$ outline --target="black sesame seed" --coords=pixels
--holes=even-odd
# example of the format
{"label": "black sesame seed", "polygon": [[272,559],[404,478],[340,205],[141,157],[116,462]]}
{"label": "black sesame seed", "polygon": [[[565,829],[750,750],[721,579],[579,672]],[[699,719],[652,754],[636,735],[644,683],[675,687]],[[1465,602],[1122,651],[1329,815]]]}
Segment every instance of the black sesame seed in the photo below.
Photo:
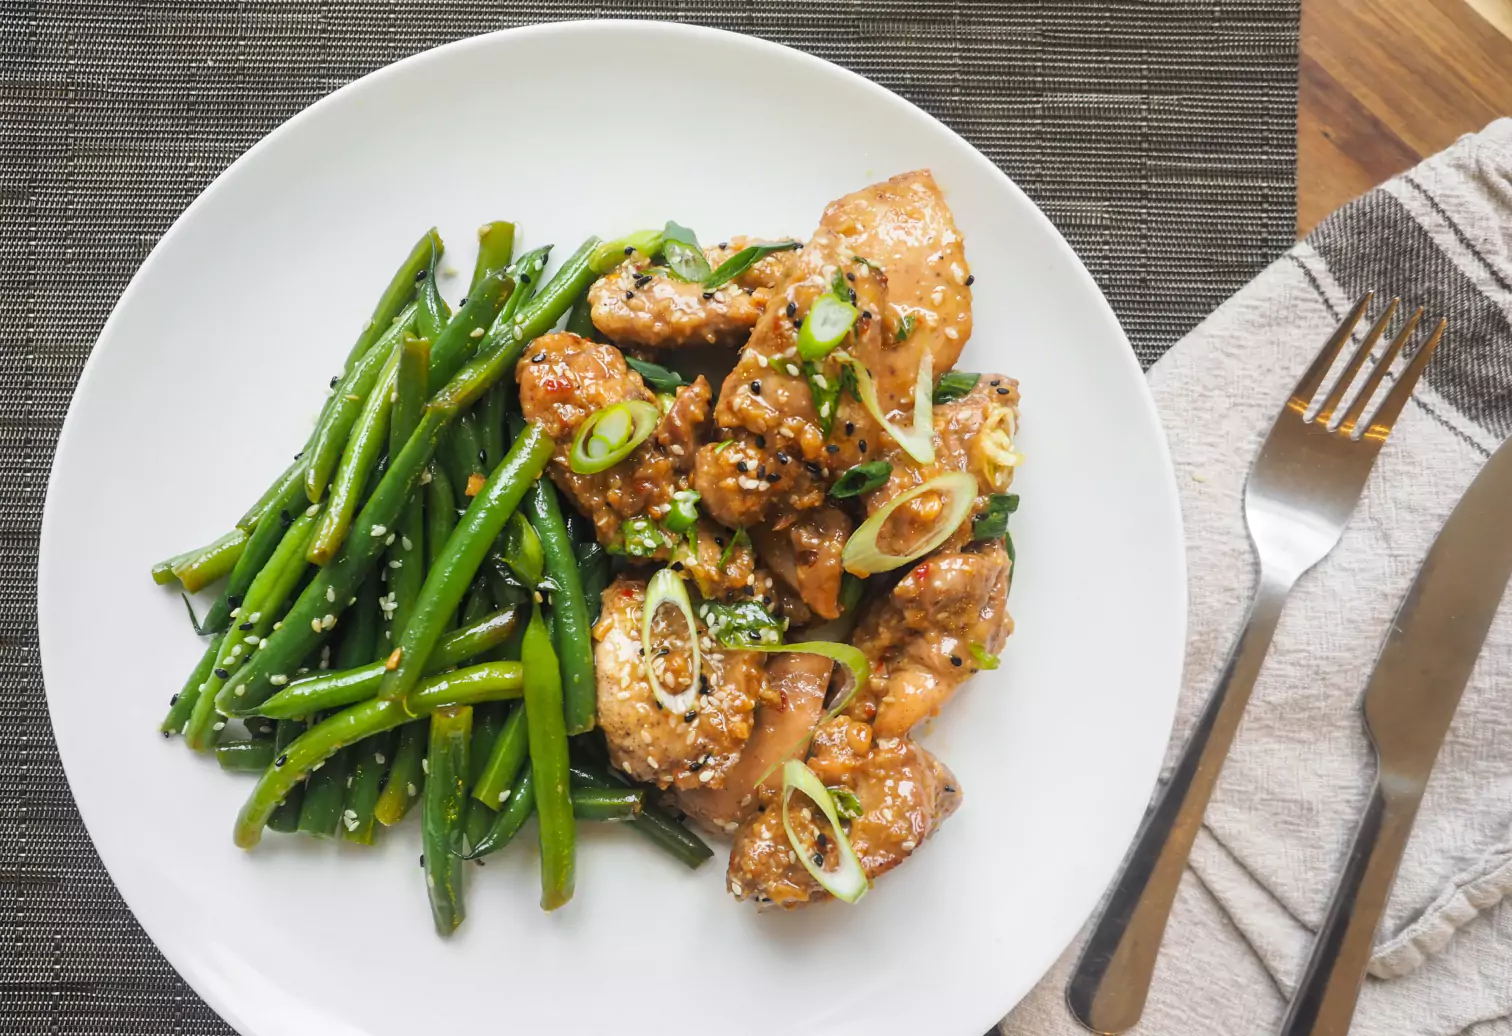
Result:
{"label": "black sesame seed", "polygon": [[789,301],[786,311],[789,318],[795,318],[797,314],[797,305],[795,301]]}
{"label": "black sesame seed", "polygon": [[804,461],[804,467],[813,475],[817,477],[823,475],[823,470],[816,462]]}
{"label": "black sesame seed", "polygon": [[755,438],[756,445],[760,449],[765,449],[767,445],[766,438],[762,435],[758,434]]}
{"label": "black sesame seed", "polygon": [[812,856],[813,863],[817,866],[823,866],[824,861],[824,857],[822,853],[816,852]]}
{"label": "black sesame seed", "polygon": [[420,281],[424,279],[426,275],[426,270],[420,270],[415,273],[414,278],[416,282]]}
{"label": "black sesame seed", "polygon": [[[754,586],[746,585],[742,587],[743,593],[747,596],[755,596]],[[749,636],[755,641],[759,641],[760,636],[757,632],[752,631]]]}
{"label": "black sesame seed", "polygon": [[519,276],[520,282],[527,285],[531,283],[531,278],[528,273],[522,272]]}
{"label": "black sesame seed", "polygon": [[952,794],[956,792],[956,787],[948,784],[944,786],[944,791],[947,793],[952,793]]}
{"label": "black sesame seed", "polygon": [[702,298],[706,300],[713,300],[714,294],[712,291],[702,292]]}
{"label": "black sesame seed", "polygon": [[636,289],[642,289],[651,282],[652,276],[648,274],[644,274],[637,277],[634,282]]}
{"label": "black sesame seed", "polygon": [[789,456],[784,451],[778,450],[775,456],[778,462],[785,465],[790,462]]}
{"label": "black sesame seed", "polygon": [[827,848],[828,842],[827,836],[821,831],[816,834],[816,843],[821,850]]}
{"label": "black sesame seed", "polygon": [[758,468],[757,475],[758,479],[765,479],[767,474],[765,465],[763,462]]}
{"label": "black sesame seed", "polygon": [[729,248],[729,244],[727,241],[719,243],[717,247],[722,250]]}
{"label": "black sesame seed", "polygon": [[1001,383],[1001,379],[994,379],[990,382],[990,386],[995,387],[999,386]]}
{"label": "black sesame seed", "polygon": [[543,351],[532,357],[532,363],[540,364],[546,360],[546,355]]}
{"label": "black sesame seed", "polygon": [[180,695],[176,692],[170,699],[170,706],[175,705],[179,699]]}
{"label": "black sesame seed", "polygon": [[480,448],[478,455],[478,459],[480,464],[486,465],[486,453]]}
{"label": "black sesame seed", "polygon": [[759,379],[750,383],[750,388],[752,394],[760,396],[761,392],[761,383]]}
{"label": "black sesame seed", "polygon": [[777,484],[780,480],[780,475],[774,472],[765,476],[766,481],[771,484]]}
{"label": "black sesame seed", "polygon": [[662,646],[657,653],[659,657],[664,657],[670,654],[670,647],[666,646]]}
{"label": "black sesame seed", "polygon": [[228,679],[230,674],[226,669],[217,666],[213,671],[214,673],[219,679],[224,680]]}
{"label": "black sesame seed", "polygon": [[281,754],[275,759],[274,764],[275,767],[281,767],[287,763],[288,759],[287,754]]}
{"label": "black sesame seed", "polygon": [[849,301],[854,305],[858,297],[855,288],[848,289]]}
{"label": "black sesame seed", "polygon": [[657,711],[663,711],[663,707],[659,701],[655,701],[654,704]]}
{"label": "black sesame seed", "polygon": [[685,568],[681,561],[673,561],[670,567],[675,571],[681,571]]}
{"label": "black sesame seed", "polygon": [[701,674],[699,692],[700,694],[707,695],[711,693],[711,688],[707,676]]}
{"label": "black sesame seed", "polygon": [[628,291],[628,289],[625,293],[625,297],[626,301],[631,300],[635,297],[633,291]]}
{"label": "black sesame seed", "polygon": [[298,460],[302,458],[304,454],[304,451],[300,451],[294,455],[293,459]]}
{"label": "black sesame seed", "polygon": [[854,434],[855,428],[854,423],[848,420],[845,424],[845,434],[848,436]]}
{"label": "black sesame seed", "polygon": [[340,380],[338,376],[332,376],[329,383],[329,387],[334,388]]}
{"label": "black sesame seed", "polygon": [[967,277],[965,281],[965,285],[968,286],[974,284],[976,278],[974,274],[972,274]]}
{"label": "black sesame seed", "polygon": [[473,861],[480,867],[485,866],[486,860],[479,858]]}
{"label": "black sesame seed", "polygon": [[749,471],[749,464],[744,460],[739,460],[736,465],[739,472],[744,473]]}
{"label": "black sesame seed", "polygon": [[800,330],[803,325],[803,321],[801,317],[797,319],[794,319],[793,324],[795,330]]}
{"label": "black sesame seed", "polygon": [[697,709],[691,709],[683,715],[686,722],[691,722],[697,718]]}
{"label": "black sesame seed", "polygon": [[960,667],[963,663],[962,659],[958,656],[952,654],[950,657],[951,664],[956,667]]}
{"label": "black sesame seed", "polygon": [[420,867],[424,867],[425,863],[425,858],[423,854],[419,858]]}
{"label": "black sesame seed", "polygon": [[1010,390],[1007,388],[1001,388],[996,389],[997,394],[1002,395],[1006,395],[1010,394]]}
{"label": "black sesame seed", "polygon": [[251,621],[239,624],[238,629],[242,631],[249,631],[254,628],[254,624]]}
{"label": "black sesame seed", "polygon": [[280,513],[280,519],[282,524],[286,526],[292,524],[293,518],[285,508]]}
{"label": "black sesame seed", "polygon": [[845,276],[848,281],[853,282],[855,281],[855,274],[852,272],[847,272]]}
{"label": "black sesame seed", "polygon": [[716,536],[715,541],[716,545],[721,548],[725,546],[725,541],[722,537]]}
{"label": "black sesame seed", "polygon": [[645,657],[645,651],[644,647],[640,647],[642,648],[638,648],[638,652],[641,657]]}
{"label": "black sesame seed", "polygon": [[865,439],[858,440],[858,449],[860,453],[865,454],[868,449],[868,445]]}
{"label": "black sesame seed", "polygon": [[839,452],[839,447],[835,444],[827,444],[825,448],[827,453],[834,454]]}
{"label": "black sesame seed", "polygon": [[623,254],[628,256],[633,254],[635,250],[634,246],[627,246],[623,250]]}
{"label": "black sesame seed", "polygon": [[465,295],[460,301],[459,306],[460,307],[466,306],[469,300]]}

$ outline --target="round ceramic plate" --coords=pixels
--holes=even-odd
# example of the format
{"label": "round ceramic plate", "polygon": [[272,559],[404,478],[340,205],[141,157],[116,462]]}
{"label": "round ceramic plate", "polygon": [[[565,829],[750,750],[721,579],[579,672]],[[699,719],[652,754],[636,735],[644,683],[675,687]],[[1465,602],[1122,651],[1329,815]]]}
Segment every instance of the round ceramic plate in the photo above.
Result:
{"label": "round ceramic plate", "polygon": [[[56,739],[83,817],[112,876],[149,935],[201,996],[246,1036],[401,1036],[470,1032],[503,1016],[514,1031],[643,1034],[667,1032],[979,1036],[1041,977],[1096,903],[1141,815],[1169,732],[1184,647],[1184,564],[1174,483],[1157,416],[1124,335],[1090,277],[1045,217],[991,163],[937,121],[879,87],[816,58],[742,36],[673,25],[603,21],[549,25],[470,39],[410,58],[336,92],[270,135],[211,185],[163,238],[122,297],[87,364],[59,444],[44,520],[39,581],[42,657]],[[384,835],[376,849],[272,835],[250,853],[232,847],[230,824],[251,784],[154,733],[165,706],[202,649],[176,596],[150,582],[152,562],[224,532],[299,447],[355,331],[410,242],[433,223],[454,246],[448,264],[470,271],[474,226],[493,218],[519,221],[527,247],[555,241],[560,258],[592,232],[607,237],[674,218],[713,240],[738,233],[807,236],[828,200],[886,176],[929,166],[948,194],[976,276],[976,331],[960,367],[1016,375],[1023,387],[1021,508],[1012,523],[1020,562],[1010,603],[1018,625],[997,671],[978,675],[921,736],[957,773],[965,804],[919,852],[856,907],[832,903],[794,913],[758,913],[725,892],[722,858],[692,873],[621,830],[585,834],[575,901],[553,915],[540,912],[533,837],[468,872],[467,923],[448,941],[432,934],[413,823]],[[627,68],[676,68],[697,96],[674,98],[629,78]]]}

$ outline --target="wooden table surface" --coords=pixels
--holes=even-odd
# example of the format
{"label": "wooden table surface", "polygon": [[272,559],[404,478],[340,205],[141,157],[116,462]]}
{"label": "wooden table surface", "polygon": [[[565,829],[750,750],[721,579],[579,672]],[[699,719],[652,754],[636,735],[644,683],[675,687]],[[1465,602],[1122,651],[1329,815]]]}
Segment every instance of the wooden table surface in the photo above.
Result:
{"label": "wooden table surface", "polygon": [[1500,116],[1512,115],[1512,0],[1303,0],[1299,103],[1298,232],[1304,234],[1333,209]]}

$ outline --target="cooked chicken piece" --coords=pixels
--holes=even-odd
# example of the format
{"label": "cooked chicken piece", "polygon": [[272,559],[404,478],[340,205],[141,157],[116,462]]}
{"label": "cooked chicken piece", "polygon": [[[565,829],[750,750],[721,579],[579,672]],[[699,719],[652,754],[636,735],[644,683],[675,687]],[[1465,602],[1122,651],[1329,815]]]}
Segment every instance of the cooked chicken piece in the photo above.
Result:
{"label": "cooked chicken piece", "polygon": [[[569,462],[571,443],[578,428],[589,415],[607,406],[632,399],[652,402],[656,399],[614,346],[592,342],[569,333],[555,333],[538,338],[527,350],[517,368],[522,412],[527,419],[540,422],[557,444],[549,470],[554,481],[594,523],[598,540],[606,546],[624,547],[623,524],[632,519],[658,521],[668,513],[674,493],[690,488],[690,472],[708,420],[711,391],[705,378],[681,388],[652,436],[628,457],[604,472],[585,476],[572,471]],[[653,541],[638,556],[660,559],[670,558],[675,544],[659,529],[651,529]]]}
{"label": "cooked chicken piece", "polygon": [[[684,281],[643,259],[625,263],[596,282],[588,291],[594,326],[617,343],[655,349],[671,349],[710,344],[738,346],[748,337],[775,289],[784,281],[793,256],[790,251],[767,255],[738,278],[710,292],[700,284]],[[717,268],[724,260],[754,241],[734,239],[704,251],[711,268]]]}
{"label": "cooked chicken piece", "polygon": [[858,692],[846,711],[850,716],[873,722],[878,738],[903,736],[921,720],[937,711],[963,681],[980,668],[977,652],[995,656],[1013,629],[1006,605],[1011,565],[1003,542],[996,540],[970,543],[960,550],[940,550],[921,561],[885,596],[864,604],[852,643],[865,654],[872,668],[869,684]]}
{"label": "cooked chicken piece", "polygon": [[764,654],[746,651],[705,650],[702,654],[702,689],[693,708],[681,716],[668,713],[656,700],[647,675],[647,663],[656,666],[664,689],[675,695],[688,687],[692,676],[685,621],[675,608],[662,607],[652,625],[653,658],[642,657],[641,627],[647,583],[641,579],[622,575],[604,591],[602,613],[594,628],[597,681],[598,722],[606,738],[612,764],[635,780],[684,789],[721,788],[753,731],[755,709],[766,693]]}
{"label": "cooked chicken piece", "polygon": [[[819,726],[809,764],[826,786],[844,785],[855,793],[863,814],[851,822],[848,837],[865,873],[871,881],[902,863],[958,806],[961,798],[952,773],[937,759],[906,737],[873,738],[868,724],[840,716]],[[799,861],[782,823],[780,794],[763,796],[762,811],[745,822],[735,837],[726,879],[734,896],[789,908],[829,897]],[[825,868],[836,867],[839,850],[821,814],[795,793],[789,816],[801,844],[823,852]]]}
{"label": "cooked chicken piece", "polygon": [[838,618],[840,612],[839,599],[842,578],[841,557],[845,543],[851,532],[851,521],[844,512],[833,506],[826,506],[815,510],[784,515],[770,525],[758,525],[750,531],[762,558],[787,585],[798,593],[814,614],[826,619]]}
{"label": "cooked chicken piece", "polygon": [[[751,526],[774,513],[820,507],[832,476],[864,458],[859,442],[874,450],[881,439],[871,418],[849,393],[842,393],[834,406],[832,434],[827,442],[811,385],[796,351],[798,328],[816,297],[831,290],[837,274],[855,276],[846,282],[856,293],[856,303],[863,312],[851,351],[863,362],[881,347],[880,323],[876,318],[885,299],[885,280],[879,272],[853,259],[844,243],[833,235],[819,233],[796,256],[791,278],[759,321],[736,366],[724,382],[715,414],[716,424],[729,431],[729,445],[711,444],[701,449],[694,480],[711,515],[728,526]],[[833,356],[815,369],[828,387],[840,384],[841,363]]]}
{"label": "cooked chicken piece", "polygon": [[[958,400],[934,407],[936,462],[931,465],[919,465],[889,438],[881,456],[893,466],[888,481],[864,498],[868,514],[872,514],[899,495],[929,479],[950,471],[965,471],[977,477],[978,493],[974,514],[985,508],[988,495],[1005,492],[1011,484],[1018,458],[1014,442],[1018,421],[1019,383],[1002,375],[982,374],[972,392]],[[879,545],[894,553],[907,553],[907,546],[934,528],[941,503],[935,494],[924,494],[897,508],[879,538]],[[944,549],[958,549],[970,540],[972,520],[968,518],[944,545]]]}
{"label": "cooked chicken piece", "polygon": [[[894,350],[890,359],[902,368],[902,376],[909,379],[917,370],[919,357],[926,348],[932,353],[935,376],[953,368],[972,331],[970,286],[974,280],[965,258],[963,244],[948,206],[929,170],[916,170],[867,187],[831,203],[821,221],[821,227],[843,237],[856,254],[885,269],[888,280],[888,304],[883,315],[886,342],[897,342],[901,328],[911,326],[900,349]],[[880,382],[885,375],[872,368]]]}
{"label": "cooked chicken piece", "polygon": [[772,655],[767,668],[768,703],[757,708],[755,731],[741,752],[741,759],[726,773],[723,789],[702,788],[676,792],[676,802],[683,811],[710,829],[730,835],[757,807],[756,784],[765,776],[762,786],[772,792],[781,785],[780,764],[788,758],[803,754],[808,739],[821,716],[834,664],[830,659],[813,654],[787,653]]}

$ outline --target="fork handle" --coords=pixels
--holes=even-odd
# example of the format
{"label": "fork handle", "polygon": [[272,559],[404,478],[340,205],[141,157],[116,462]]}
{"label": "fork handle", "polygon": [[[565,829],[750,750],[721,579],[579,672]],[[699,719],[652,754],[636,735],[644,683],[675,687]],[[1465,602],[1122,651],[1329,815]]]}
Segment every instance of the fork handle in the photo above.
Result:
{"label": "fork handle", "polygon": [[1415,818],[1418,800],[1389,802],[1378,778],[1312,950],[1280,1030],[1281,1036],[1345,1036],[1349,1028],[1373,950],[1374,935],[1386,905]]}
{"label": "fork handle", "polygon": [[1243,629],[1167,783],[1159,787],[1068,983],[1067,1006],[1082,1025],[1096,1033],[1122,1033],[1136,1024],[1142,1013],[1164,931],[1198,829],[1294,581],[1263,574]]}

